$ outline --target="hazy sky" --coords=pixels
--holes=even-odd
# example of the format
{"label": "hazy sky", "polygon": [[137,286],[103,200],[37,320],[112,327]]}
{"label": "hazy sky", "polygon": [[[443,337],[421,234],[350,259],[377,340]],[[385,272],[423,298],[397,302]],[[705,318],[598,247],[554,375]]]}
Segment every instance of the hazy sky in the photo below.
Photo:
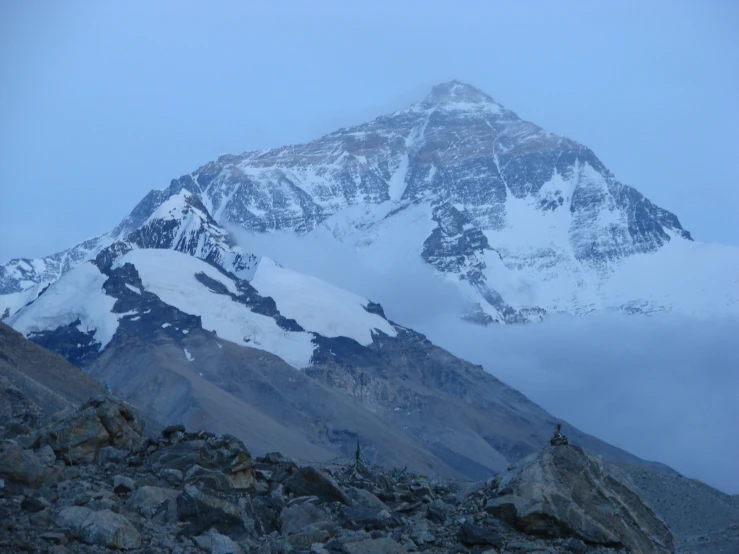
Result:
{"label": "hazy sky", "polygon": [[355,124],[422,99],[433,84],[456,77],[477,86],[526,119],[590,146],[621,181],[637,187],[656,203],[675,212],[697,239],[738,244],[739,168],[739,3],[734,1],[598,2],[388,2],[305,2],[23,1],[0,0],[0,259],[48,254],[108,230],[124,216],[149,189],[162,187],[220,154],[306,141],[342,126]]}

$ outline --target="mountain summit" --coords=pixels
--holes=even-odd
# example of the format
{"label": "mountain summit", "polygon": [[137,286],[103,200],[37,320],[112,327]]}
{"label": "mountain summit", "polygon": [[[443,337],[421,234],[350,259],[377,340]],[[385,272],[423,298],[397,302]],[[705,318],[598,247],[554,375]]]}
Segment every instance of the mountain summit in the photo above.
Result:
{"label": "mountain summit", "polygon": [[454,80],[449,82],[439,84],[433,87],[431,91],[423,102],[424,106],[430,107],[454,103],[485,104],[495,104],[494,100],[489,96],[473,86]]}
{"label": "mountain summit", "polygon": [[354,127],[341,129],[306,144],[222,156],[175,180],[164,190],[151,191],[112,233],[87,241],[65,252],[37,260],[10,260],[0,270],[0,312],[13,313],[49,282],[143,224],[169,198],[184,190],[196,196],[218,225],[235,225],[254,233],[288,231],[300,235],[319,234],[353,248],[374,268],[391,267],[410,257],[423,260],[440,277],[455,284],[473,307],[464,317],[481,323],[537,321],[554,312],[581,315],[607,310],[635,313],[673,312],[694,315],[739,312],[739,248],[694,242],[674,214],[654,204],[637,190],[618,181],[590,149],[566,137],[557,136],[523,120],[471,85],[453,81],[435,86],[425,100],[405,109]]}

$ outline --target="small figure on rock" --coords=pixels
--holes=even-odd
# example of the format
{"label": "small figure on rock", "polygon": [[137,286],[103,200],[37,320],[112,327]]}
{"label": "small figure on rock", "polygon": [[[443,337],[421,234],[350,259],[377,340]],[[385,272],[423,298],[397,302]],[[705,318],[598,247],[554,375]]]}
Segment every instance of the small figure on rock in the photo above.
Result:
{"label": "small figure on rock", "polygon": [[566,436],[561,433],[561,427],[562,427],[561,423],[556,424],[556,429],[550,441],[550,445],[554,446],[559,445],[568,445],[568,440]]}

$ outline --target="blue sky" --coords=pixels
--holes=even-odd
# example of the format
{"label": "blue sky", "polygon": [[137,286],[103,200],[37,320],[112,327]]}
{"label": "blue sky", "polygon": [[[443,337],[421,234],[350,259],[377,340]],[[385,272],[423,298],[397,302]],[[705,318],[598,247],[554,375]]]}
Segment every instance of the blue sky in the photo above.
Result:
{"label": "blue sky", "polygon": [[524,118],[590,146],[620,180],[637,188],[658,204],[674,212],[698,240],[739,244],[736,216],[739,203],[739,32],[739,4],[733,1],[607,2],[268,2],[16,2],[0,1],[0,238],[0,260],[48,254],[110,229],[152,188],[159,188],[221,154],[306,141],[339,127],[358,123],[422,99],[433,84],[455,78],[475,85]]}

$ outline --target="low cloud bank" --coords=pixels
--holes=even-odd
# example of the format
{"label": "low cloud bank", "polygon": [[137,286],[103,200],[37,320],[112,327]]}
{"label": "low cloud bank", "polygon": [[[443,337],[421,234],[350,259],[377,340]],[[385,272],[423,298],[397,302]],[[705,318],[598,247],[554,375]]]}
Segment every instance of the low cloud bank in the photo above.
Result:
{"label": "low cloud bank", "polygon": [[732,494],[739,494],[739,476],[735,471],[739,454],[739,318],[696,319],[668,314],[642,318],[612,313],[581,318],[554,316],[537,325],[479,327],[458,319],[466,304],[456,287],[435,276],[420,259],[411,257],[383,272],[370,266],[351,248],[328,237],[311,236],[299,238],[290,234],[254,235],[236,231],[238,242],[250,252],[269,256],[285,266],[315,276],[381,303],[390,319],[426,334],[431,340],[456,355],[483,366],[494,375],[519,390],[552,413],[583,430],[646,459],[664,462],[689,477],[693,477]]}
{"label": "low cloud bank", "polygon": [[445,317],[421,326],[421,330],[439,345],[484,367],[503,381],[518,389],[550,412],[583,430],[646,459],[665,463],[689,477],[696,478],[733,495],[739,492],[739,476],[736,471],[736,461],[739,457],[739,357],[739,319],[695,319],[671,315],[644,317],[609,314],[583,318],[553,317],[537,325],[494,327],[484,329]]}

